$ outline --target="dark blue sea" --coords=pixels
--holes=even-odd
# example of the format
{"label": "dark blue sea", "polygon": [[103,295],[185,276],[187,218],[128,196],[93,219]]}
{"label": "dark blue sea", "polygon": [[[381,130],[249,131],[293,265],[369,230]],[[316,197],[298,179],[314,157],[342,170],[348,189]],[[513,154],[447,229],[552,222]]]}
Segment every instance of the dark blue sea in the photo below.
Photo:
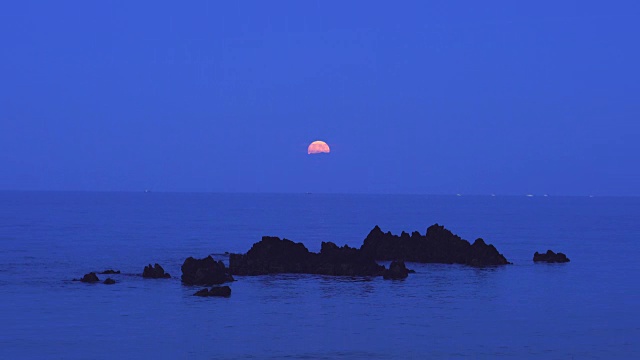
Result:
{"label": "dark blue sea", "polygon": [[[124,358],[211,359],[334,359],[468,358],[606,359],[640,359],[640,198],[375,195],[41,192],[0,192],[0,359],[109,359]],[[303,242],[311,251],[319,251],[321,240],[358,247],[374,225],[395,233],[425,230],[437,222],[469,241],[482,236],[515,264],[496,268],[475,268],[457,265],[407,264],[417,271],[404,281],[300,275],[236,277],[230,298],[202,298],[191,296],[198,289],[180,285],[180,266],[186,257],[246,251],[265,234]],[[110,268],[121,270],[115,285],[87,284],[70,281],[86,273]],[[566,253],[572,262],[565,264],[533,264],[532,253],[549,249]],[[139,277],[145,265],[158,262],[173,276],[170,280],[150,280]]]}

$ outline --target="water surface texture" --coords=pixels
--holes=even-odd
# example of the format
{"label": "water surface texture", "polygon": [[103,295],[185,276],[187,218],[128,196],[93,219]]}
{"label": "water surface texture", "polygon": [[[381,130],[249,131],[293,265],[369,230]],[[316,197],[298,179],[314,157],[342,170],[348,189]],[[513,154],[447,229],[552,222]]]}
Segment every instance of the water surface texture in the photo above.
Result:
{"label": "water surface texture", "polygon": [[[321,358],[382,359],[401,358],[636,358],[640,356],[640,291],[636,279],[640,271],[640,198],[343,195],[302,194],[298,195],[245,194],[0,192],[0,359],[31,358]],[[180,285],[180,266],[186,257],[231,252],[245,252],[265,234],[303,242],[311,251],[319,251],[321,240],[358,247],[376,223],[385,231],[421,231],[438,222],[469,241],[481,236],[515,264],[496,268],[474,268],[456,265],[407,264],[417,272],[404,281],[298,275],[236,277],[230,299],[192,297],[197,289]],[[119,268],[116,285],[86,284],[69,281],[88,272]],[[533,264],[533,251],[564,251],[572,261],[567,264]],[[149,280],[139,277],[145,264],[159,262],[174,278],[167,280]]]}

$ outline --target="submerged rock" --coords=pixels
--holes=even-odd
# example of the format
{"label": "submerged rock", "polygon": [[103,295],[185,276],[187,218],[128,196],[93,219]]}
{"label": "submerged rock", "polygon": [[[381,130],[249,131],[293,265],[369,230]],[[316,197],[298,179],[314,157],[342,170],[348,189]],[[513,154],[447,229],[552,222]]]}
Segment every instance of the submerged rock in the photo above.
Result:
{"label": "submerged rock", "polygon": [[98,282],[100,281],[96,274],[94,272],[90,272],[92,273],[85,274],[79,281],[86,283],[93,283]]}
{"label": "submerged rock", "polygon": [[158,264],[156,263],[152,268],[151,264],[150,264],[144,268],[142,276],[144,277],[142,278],[152,278],[156,279],[165,278],[171,278],[170,274],[165,272],[163,268]]}
{"label": "submerged rock", "polygon": [[220,287],[213,287],[210,289],[204,289],[200,290],[195,293],[194,292],[194,296],[209,297],[230,297],[231,293],[231,288],[228,286],[222,286]]}
{"label": "submerged rock", "polygon": [[122,273],[118,270],[117,271],[112,269],[107,269],[109,270],[106,270],[98,273],[101,274],[118,274]]}
{"label": "submerged rock", "polygon": [[246,254],[230,254],[229,261],[229,269],[233,275],[259,275],[281,273],[298,273],[343,276],[380,276],[384,270],[384,266],[378,265],[372,257],[367,256],[357,249],[346,246],[340,247],[330,242],[322,242],[320,254],[311,252],[301,243],[295,243],[289,240],[266,236],[259,242],[255,243]]}
{"label": "submerged rock", "polygon": [[210,255],[206,258],[202,259],[195,259],[192,257],[187,258],[181,267],[182,273],[181,279],[184,284],[191,285],[200,285],[209,286],[234,281],[233,277],[222,261],[216,262]]}
{"label": "submerged rock", "polygon": [[384,271],[383,276],[384,279],[388,279],[393,280],[403,279],[407,278],[410,271],[406,267],[403,261],[394,261],[389,265],[389,269]]}
{"label": "submerged rock", "polygon": [[116,282],[116,281],[110,278],[108,278],[102,283],[109,285],[115,284]]}
{"label": "submerged rock", "polygon": [[360,249],[364,253],[378,260],[392,260],[401,259],[405,261],[429,263],[462,264],[476,266],[504,265],[510,262],[492,245],[487,245],[483,239],[477,239],[472,245],[442,226],[435,224],[428,228],[424,236],[418,232],[414,232],[410,235],[404,231],[400,236],[393,235],[389,232],[385,233],[377,226],[369,233]]}
{"label": "submerged rock", "polygon": [[556,253],[551,250],[547,250],[547,252],[543,254],[536,252],[534,253],[533,260],[535,262],[560,263],[565,263],[571,261],[565,254],[561,253]]}

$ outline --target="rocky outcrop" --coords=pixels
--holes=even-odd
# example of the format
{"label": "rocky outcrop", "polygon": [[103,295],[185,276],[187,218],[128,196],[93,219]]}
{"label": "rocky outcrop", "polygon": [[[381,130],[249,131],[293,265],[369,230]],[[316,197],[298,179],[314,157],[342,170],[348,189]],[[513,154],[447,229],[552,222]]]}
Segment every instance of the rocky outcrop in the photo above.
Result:
{"label": "rocky outcrop", "polygon": [[379,276],[384,272],[385,267],[376,263],[374,258],[367,256],[356,248],[352,248],[346,245],[339,247],[335,244],[331,242],[322,242],[321,246],[321,250],[319,254],[313,254],[316,262],[312,273],[324,275],[343,276]]}
{"label": "rocky outcrop", "polygon": [[261,275],[277,273],[305,273],[310,271],[310,263],[312,255],[304,245],[300,243],[295,243],[289,240],[265,236],[261,241],[254,244],[246,254],[230,254],[229,261],[229,266],[230,270],[233,275]]}
{"label": "rocky outcrop", "polygon": [[224,286],[220,287],[214,287],[210,289],[203,289],[195,293],[194,292],[194,296],[209,297],[230,297],[231,293],[231,288],[228,286]]}
{"label": "rocky outcrop", "polygon": [[311,252],[301,243],[295,243],[290,240],[264,236],[260,242],[254,244],[246,254],[230,254],[229,261],[229,267],[233,275],[259,275],[281,273],[298,273],[343,276],[380,276],[384,270],[384,266],[378,265],[372,257],[366,255],[357,249],[346,246],[340,247],[330,242],[322,242],[320,254]]}
{"label": "rocky outcrop", "polygon": [[383,279],[390,280],[396,280],[403,279],[407,278],[411,270],[407,269],[403,261],[393,261],[389,266],[389,268],[383,272]]}
{"label": "rocky outcrop", "polygon": [[151,278],[155,279],[170,278],[170,274],[165,272],[164,269],[160,265],[156,263],[152,268],[151,264],[150,264],[144,268],[142,276],[144,278]]}
{"label": "rocky outcrop", "polygon": [[79,281],[86,283],[95,283],[100,281],[96,274],[94,272],[90,272],[92,273],[85,274]]}
{"label": "rocky outcrop", "polygon": [[110,278],[107,278],[103,283],[107,285],[111,285],[116,283],[116,281]]}
{"label": "rocky outcrop", "polygon": [[[302,243],[295,243],[289,240],[265,236],[245,254],[229,254],[229,271],[235,275],[259,275],[279,273],[299,273],[344,276],[373,276],[386,275],[388,279],[403,278],[411,271],[405,268],[404,261],[431,263],[464,264],[474,266],[488,266],[509,264],[505,257],[497,251],[493,245],[486,244],[483,239],[478,239],[472,244],[447,230],[442,226],[436,224],[428,228],[424,236],[417,232],[410,234],[404,232],[399,236],[393,235],[389,232],[385,233],[377,226],[369,233],[360,249],[347,246],[340,247],[330,242],[323,242],[319,253],[310,252]],[[384,266],[376,264],[376,260],[393,260],[392,269],[386,270]]]}
{"label": "rocky outcrop", "polygon": [[461,264],[475,266],[505,265],[510,263],[493,245],[486,244],[483,239],[478,239],[472,244],[449,231],[442,226],[435,224],[428,228],[424,236],[418,232],[414,232],[410,235],[403,231],[400,236],[393,235],[389,232],[385,233],[377,226],[369,233],[360,249],[365,254],[378,260],[394,260],[401,259],[412,262],[429,263]]}
{"label": "rocky outcrop", "polygon": [[118,274],[122,273],[118,270],[118,271],[111,269],[107,269],[109,270],[106,270],[98,273],[101,274],[109,275],[114,274]]}
{"label": "rocky outcrop", "polygon": [[556,253],[551,250],[547,250],[547,252],[543,254],[536,252],[534,253],[533,260],[535,262],[560,263],[565,263],[571,261],[565,254],[561,253]]}
{"label": "rocky outcrop", "polygon": [[195,259],[192,257],[187,258],[181,267],[182,273],[181,279],[184,284],[189,285],[201,285],[208,286],[220,284],[227,282],[234,281],[232,276],[222,261],[216,262],[210,255],[206,258],[202,259]]}

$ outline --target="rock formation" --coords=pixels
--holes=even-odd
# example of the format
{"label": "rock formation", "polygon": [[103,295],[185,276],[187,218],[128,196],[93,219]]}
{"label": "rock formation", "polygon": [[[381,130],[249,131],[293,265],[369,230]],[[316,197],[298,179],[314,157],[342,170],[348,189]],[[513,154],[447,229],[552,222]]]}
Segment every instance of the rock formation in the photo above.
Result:
{"label": "rock formation", "polygon": [[[425,236],[415,232],[411,235],[405,232],[398,236],[393,235],[389,232],[383,233],[377,225],[369,234],[360,249],[347,246],[340,247],[330,242],[322,242],[320,253],[312,253],[301,243],[295,243],[289,240],[266,236],[259,242],[255,243],[246,254],[230,254],[229,261],[230,272],[235,275],[259,275],[279,273],[299,273],[344,276],[385,276],[390,279],[405,278],[410,271],[404,266],[404,261],[430,263],[462,264],[476,266],[504,265],[509,263],[503,255],[499,253],[493,245],[487,245],[482,239],[478,239],[472,244],[447,230],[442,226],[436,224],[428,228]],[[376,260],[392,260],[391,269],[386,270],[384,266],[376,264]]]}
{"label": "rock formation", "polygon": [[255,243],[246,254],[230,254],[229,261],[229,267],[232,274],[237,275],[259,275],[279,273],[299,273],[344,276],[380,276],[384,270],[384,266],[378,265],[373,258],[356,249],[347,246],[339,247],[330,242],[322,242],[320,253],[312,253],[301,243],[295,243],[289,240],[266,236],[259,242]]}
{"label": "rock formation", "polygon": [[107,269],[109,270],[106,270],[98,273],[100,274],[104,274],[108,275],[113,274],[118,274],[122,273],[118,270],[118,271],[111,269]]}
{"label": "rock formation", "polygon": [[195,293],[194,292],[194,296],[209,297],[230,297],[231,293],[231,288],[228,286],[223,286],[219,287],[213,287],[210,289],[203,289]]}
{"label": "rock formation", "polygon": [[543,254],[541,254],[537,252],[534,253],[533,260],[535,262],[560,263],[563,263],[571,261],[570,260],[565,254],[561,253],[556,253],[551,250],[547,250],[547,252]]}
{"label": "rock formation", "polygon": [[216,262],[210,255],[206,258],[202,259],[195,259],[192,257],[187,258],[184,262],[181,268],[182,272],[181,278],[183,283],[189,285],[201,285],[208,286],[221,284],[227,282],[234,281],[233,277],[222,261]]}
{"label": "rock formation", "polygon": [[385,269],[384,266],[377,264],[373,258],[366,255],[356,248],[352,248],[346,245],[339,247],[335,244],[331,242],[322,242],[321,246],[321,250],[319,254],[311,253],[315,256],[314,274],[341,276],[380,276]]}
{"label": "rock formation", "polygon": [[389,266],[389,268],[383,272],[383,279],[388,280],[396,280],[403,279],[407,278],[410,271],[406,267],[403,261],[393,261]]}
{"label": "rock formation", "polygon": [[102,283],[109,285],[115,284],[116,282],[116,281],[110,278],[108,278]]}
{"label": "rock formation", "polygon": [[142,278],[152,278],[156,279],[165,278],[171,278],[170,274],[165,272],[163,268],[158,264],[156,263],[152,268],[151,264],[150,264],[144,268],[142,276],[144,277]]}
{"label": "rock formation", "polygon": [[86,283],[95,283],[100,281],[96,274],[94,272],[90,272],[92,273],[85,274],[79,281]]}
{"label": "rock formation", "polygon": [[424,236],[418,232],[414,232],[410,235],[404,231],[400,236],[393,235],[389,232],[385,233],[377,226],[369,233],[360,249],[363,253],[378,260],[394,260],[401,259],[412,262],[429,263],[461,264],[475,266],[505,265],[509,263],[503,255],[499,253],[493,245],[488,245],[481,239],[477,239],[472,245],[438,224],[435,224],[428,228]]}

